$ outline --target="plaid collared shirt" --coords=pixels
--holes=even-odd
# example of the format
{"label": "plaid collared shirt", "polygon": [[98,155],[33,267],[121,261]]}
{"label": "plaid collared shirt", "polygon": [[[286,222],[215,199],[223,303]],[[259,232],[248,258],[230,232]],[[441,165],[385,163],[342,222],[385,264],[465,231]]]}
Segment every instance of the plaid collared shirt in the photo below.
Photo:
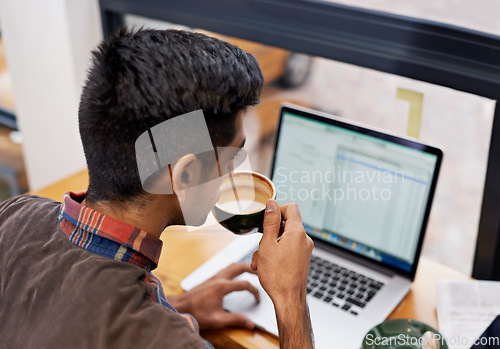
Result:
{"label": "plaid collared shirt", "polygon": [[[147,274],[144,282],[151,286],[151,300],[167,307],[173,311],[178,312],[167,302],[161,283],[151,272],[157,267],[162,247],[162,241],[138,228],[104,215],[80,204],[85,197],[86,192],[65,192],[59,215],[59,224],[66,237],[74,244],[89,251],[110,259],[134,264],[146,270]],[[199,332],[199,328],[195,319],[189,314],[178,314],[184,317],[195,331]],[[213,348],[211,344],[206,342],[208,348]]]}

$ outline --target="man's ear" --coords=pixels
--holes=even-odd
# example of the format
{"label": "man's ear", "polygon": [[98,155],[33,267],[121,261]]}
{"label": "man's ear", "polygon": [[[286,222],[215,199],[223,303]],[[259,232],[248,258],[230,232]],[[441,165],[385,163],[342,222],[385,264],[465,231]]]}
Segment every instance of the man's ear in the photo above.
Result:
{"label": "man's ear", "polygon": [[199,182],[200,178],[200,165],[196,161],[197,158],[196,155],[190,153],[185,155],[171,165],[172,180],[173,190],[177,197],[180,202],[186,199],[186,189],[190,187],[196,186]]}

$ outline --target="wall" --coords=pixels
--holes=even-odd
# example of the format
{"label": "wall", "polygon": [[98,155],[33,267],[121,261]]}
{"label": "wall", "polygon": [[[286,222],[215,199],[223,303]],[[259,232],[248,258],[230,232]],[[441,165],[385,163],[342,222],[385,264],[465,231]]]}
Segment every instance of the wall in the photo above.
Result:
{"label": "wall", "polygon": [[78,130],[77,117],[79,98],[89,60],[90,50],[98,43],[102,36],[97,0],[0,0],[0,24],[9,68],[12,78],[18,124],[24,138],[24,156],[31,190],[38,189],[85,168],[85,161]]}

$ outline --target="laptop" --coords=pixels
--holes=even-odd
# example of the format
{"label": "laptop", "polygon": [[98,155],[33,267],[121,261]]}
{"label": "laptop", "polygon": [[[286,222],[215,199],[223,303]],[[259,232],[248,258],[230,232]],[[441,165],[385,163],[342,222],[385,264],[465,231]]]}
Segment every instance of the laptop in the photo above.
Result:
{"label": "laptop", "polygon": [[[306,233],[314,240],[315,245],[310,263],[307,290],[307,296],[316,348],[359,348],[366,332],[386,318],[408,292],[415,276],[442,157],[442,150],[407,138],[400,137],[325,113],[287,104],[281,107],[271,178],[277,190],[277,201],[281,204],[294,201],[298,203]],[[181,282],[182,289],[190,290],[233,262],[251,260],[253,252],[257,249],[262,234],[250,234],[236,239]],[[246,273],[238,277],[252,282],[259,290],[262,300],[258,305],[248,291],[233,292],[224,298],[224,306],[228,311],[245,313],[260,328],[278,336],[276,320],[272,302],[260,285],[257,276]]]}

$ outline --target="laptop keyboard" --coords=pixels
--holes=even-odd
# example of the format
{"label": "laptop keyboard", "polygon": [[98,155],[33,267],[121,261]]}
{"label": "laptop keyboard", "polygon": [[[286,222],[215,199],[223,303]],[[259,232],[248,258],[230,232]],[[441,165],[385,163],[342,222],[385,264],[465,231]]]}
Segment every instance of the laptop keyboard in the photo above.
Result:
{"label": "laptop keyboard", "polygon": [[[333,263],[312,254],[310,262],[307,289],[308,294],[332,306],[337,307],[353,315],[358,315],[384,285],[383,283]],[[240,259],[241,262],[251,263],[252,257],[256,248]]]}
{"label": "laptop keyboard", "polygon": [[360,311],[364,308],[384,285],[383,283],[321,258],[313,255],[311,257],[307,288],[307,293],[315,297],[332,306],[337,307],[353,315],[358,315]]}

